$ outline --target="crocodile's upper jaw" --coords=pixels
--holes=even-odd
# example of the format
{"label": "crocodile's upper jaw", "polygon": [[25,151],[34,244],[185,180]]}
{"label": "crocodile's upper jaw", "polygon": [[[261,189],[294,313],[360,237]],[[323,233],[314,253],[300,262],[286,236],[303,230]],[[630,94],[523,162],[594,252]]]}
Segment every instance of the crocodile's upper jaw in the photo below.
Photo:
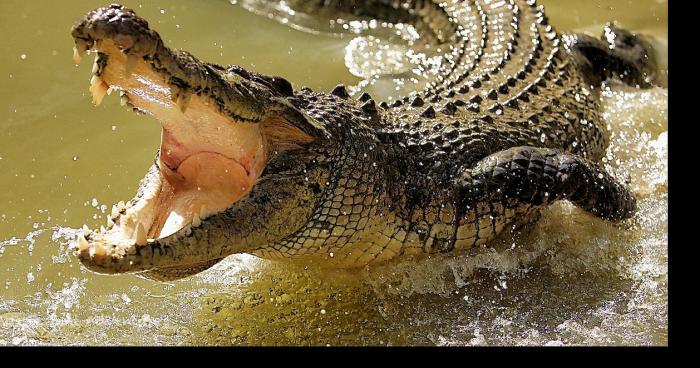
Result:
{"label": "crocodile's upper jaw", "polygon": [[[269,174],[281,158],[294,163],[318,139],[327,135],[325,128],[289,101],[295,95],[291,84],[282,78],[265,76],[234,66],[224,67],[203,62],[185,51],[168,49],[158,34],[130,9],[115,4],[91,11],[72,28],[76,63],[88,52],[96,54],[90,88],[94,103],[99,104],[110,90],[120,90],[122,104],[134,110],[149,114],[159,120],[163,128],[158,157],[139,186],[137,195],[126,203],[121,202],[112,208],[106,229],[92,231],[86,228],[77,240],[78,257],[87,268],[103,273],[144,272],[155,270],[198,270],[232,253],[243,251],[252,245],[251,234],[260,235],[256,242],[268,241],[265,221],[280,215],[269,205],[267,217],[260,214],[255,203],[249,203],[253,187],[260,188],[265,181],[261,176],[265,168]],[[238,228],[232,228],[231,222],[239,223]]]}
{"label": "crocodile's upper jaw", "polygon": [[79,240],[81,251],[92,257],[97,253],[128,252],[136,245],[142,245],[151,239],[163,238],[191,225],[197,226],[201,219],[223,210],[246,194],[252,187],[264,168],[267,154],[267,146],[260,124],[237,121],[219,112],[208,97],[192,94],[185,100],[174,92],[167,82],[168,76],[156,71],[141,57],[127,56],[111,39],[96,41],[93,47],[96,54],[90,90],[95,104],[99,104],[110,90],[120,90],[122,104],[154,116],[162,124],[162,133],[157,178],[150,178],[144,195],[133,203],[118,205],[112,211],[106,231],[93,233]]}

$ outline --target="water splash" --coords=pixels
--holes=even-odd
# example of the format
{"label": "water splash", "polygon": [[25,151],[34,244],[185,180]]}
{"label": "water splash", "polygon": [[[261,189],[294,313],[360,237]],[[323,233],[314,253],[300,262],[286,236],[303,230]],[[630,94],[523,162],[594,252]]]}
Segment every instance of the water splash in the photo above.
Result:
{"label": "water splash", "polygon": [[624,344],[662,345],[667,344],[667,189],[666,152],[667,90],[660,88],[644,91],[614,85],[604,96],[605,119],[611,126],[613,137],[608,153],[610,170],[630,179],[639,197],[639,210],[632,220],[616,225],[593,217],[569,203],[560,202],[544,211],[541,219],[528,234],[506,233],[489,247],[475,249],[465,254],[431,256],[416,260],[406,259],[357,271],[322,271],[263,261],[243,270],[240,259],[225,261],[201,276],[211,281],[222,279],[236,288],[223,288],[206,296],[194,319],[204,326],[193,335],[194,341],[207,344],[324,344],[535,345],[579,345]]}
{"label": "water splash", "polygon": [[353,38],[346,44],[344,60],[349,73],[361,79],[355,86],[348,86],[349,93],[353,95],[366,91],[384,100],[391,101],[397,96],[407,95],[414,91],[423,89],[428,81],[436,76],[444,58],[431,40],[422,39],[413,24],[393,23],[364,18],[349,14],[342,14],[297,1],[231,0],[232,4],[241,6],[252,13],[269,18],[300,31],[326,37],[337,38]]}

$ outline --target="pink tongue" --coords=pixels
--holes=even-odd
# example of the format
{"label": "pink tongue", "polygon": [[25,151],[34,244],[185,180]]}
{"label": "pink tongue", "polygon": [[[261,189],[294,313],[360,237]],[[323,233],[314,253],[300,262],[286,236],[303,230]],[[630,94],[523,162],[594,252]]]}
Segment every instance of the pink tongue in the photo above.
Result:
{"label": "pink tongue", "polygon": [[160,160],[172,170],[176,170],[177,168],[184,159],[191,154],[183,144],[178,141],[175,137],[168,129],[163,129]]}
{"label": "pink tongue", "polygon": [[171,234],[193,221],[195,216],[200,217],[222,211],[243,196],[253,185],[255,178],[250,176],[242,165],[220,154],[208,152],[193,153],[178,164],[175,172],[162,167],[161,172],[165,179],[161,194],[163,201],[159,201],[155,211],[154,227],[149,234],[163,237]]}

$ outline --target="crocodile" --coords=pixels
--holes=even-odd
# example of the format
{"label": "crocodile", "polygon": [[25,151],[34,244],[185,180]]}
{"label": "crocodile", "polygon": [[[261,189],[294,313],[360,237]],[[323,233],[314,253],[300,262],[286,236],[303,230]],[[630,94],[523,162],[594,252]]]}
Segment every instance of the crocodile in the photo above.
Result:
{"label": "crocodile", "polygon": [[609,23],[600,38],[582,34],[558,34],[549,23],[542,7],[532,0],[403,1],[387,0],[323,0],[303,2],[303,6],[389,22],[410,24],[427,39],[442,45],[440,70],[423,88],[391,101],[376,101],[367,92],[354,99],[343,84],[326,93],[295,87],[284,78],[257,73],[234,65],[224,66],[203,62],[187,51],[167,48],[158,33],[132,10],[116,4],[91,11],[72,28],[76,64],[86,54],[95,53],[90,89],[94,105],[100,103],[106,94],[118,90],[124,107],[155,117],[162,126],[161,145],[134,198],[114,204],[105,226],[93,230],[84,226],[75,243],[75,253],[87,269],[104,274],[131,273],[153,280],[174,280],[202,272],[231,254],[248,253],[267,259],[288,260],[332,268],[362,267],[412,255],[459,252],[487,245],[505,229],[534,223],[542,209],[562,199],[604,220],[619,222],[632,216],[636,209],[636,196],[601,164],[610,137],[601,117],[599,96],[602,85],[611,77],[641,88],[651,87],[656,73],[653,51],[645,39]]}

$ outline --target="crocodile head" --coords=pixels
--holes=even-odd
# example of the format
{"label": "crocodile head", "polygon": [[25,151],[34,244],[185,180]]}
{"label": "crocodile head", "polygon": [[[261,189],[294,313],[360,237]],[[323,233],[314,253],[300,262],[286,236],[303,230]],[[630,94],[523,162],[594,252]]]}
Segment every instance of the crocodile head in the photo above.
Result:
{"label": "crocodile head", "polygon": [[161,145],[154,164],[143,179],[136,197],[113,206],[106,230],[86,230],[77,239],[78,257],[87,268],[102,273],[140,272],[164,269],[177,269],[189,274],[230,254],[248,250],[251,246],[273,241],[289,233],[304,218],[303,213],[318,196],[305,182],[312,176],[315,182],[324,182],[329,171],[324,168],[322,151],[329,134],[323,125],[292,104],[293,88],[286,80],[250,72],[236,66],[224,67],[202,62],[187,52],[168,49],[158,34],[131,10],[116,4],[89,12],[73,29],[76,63],[85,54],[95,53],[95,61],[90,88],[95,105],[112,91],[120,91],[122,106],[156,117],[162,126]]}

